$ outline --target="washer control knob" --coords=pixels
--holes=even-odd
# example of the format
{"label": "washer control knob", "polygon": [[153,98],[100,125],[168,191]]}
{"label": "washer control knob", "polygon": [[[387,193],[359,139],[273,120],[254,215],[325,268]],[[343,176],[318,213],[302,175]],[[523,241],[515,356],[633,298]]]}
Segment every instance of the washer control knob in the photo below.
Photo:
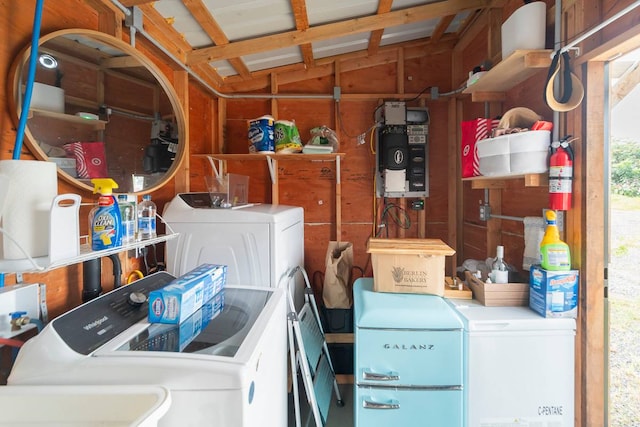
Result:
{"label": "washer control knob", "polygon": [[132,292],[129,294],[129,298],[128,300],[129,304],[133,306],[138,307],[145,303],[147,299],[146,295],[142,292]]}

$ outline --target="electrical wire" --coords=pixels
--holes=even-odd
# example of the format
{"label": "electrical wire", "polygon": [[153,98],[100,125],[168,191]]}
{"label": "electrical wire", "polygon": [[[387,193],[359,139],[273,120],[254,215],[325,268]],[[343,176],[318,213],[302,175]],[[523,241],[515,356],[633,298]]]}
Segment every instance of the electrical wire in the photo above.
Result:
{"label": "electrical wire", "polygon": [[405,102],[412,102],[420,98],[420,96],[428,90],[432,88],[432,86],[427,86],[429,87],[426,87],[413,98],[411,99],[406,100]]}
{"label": "electrical wire", "polygon": [[336,102],[337,115],[338,123],[340,129],[343,134],[350,138],[353,138],[357,140],[359,144],[363,144],[365,140],[367,133],[371,131],[377,127],[377,123],[374,123],[372,126],[362,133],[357,135],[351,135],[345,130],[342,119],[342,116],[340,112],[340,102]]}
{"label": "electrical wire", "polygon": [[411,226],[411,221],[409,216],[405,209],[400,206],[393,203],[389,203],[385,202],[384,208],[380,220],[380,224],[381,226],[376,235],[376,237],[380,237],[382,232],[382,228],[387,229],[385,233],[387,238],[389,235],[389,218],[399,227],[403,229],[409,229]]}
{"label": "electrical wire", "polygon": [[[402,101],[405,102],[412,102],[420,98],[420,96],[426,92],[427,91],[434,87],[432,86],[427,86],[421,91],[413,98],[406,100]],[[383,103],[382,103],[375,108],[373,114],[374,121],[376,121],[376,119],[375,115],[380,108],[385,104]],[[440,94],[441,96],[445,96],[445,94]],[[447,94],[451,94],[453,92],[451,92]],[[398,102],[402,100],[397,100]]]}
{"label": "electrical wire", "polygon": [[[35,270],[39,271],[43,271],[45,268],[37,264],[37,263],[21,245],[6,229],[0,227],[0,234],[4,235],[4,237],[8,238],[11,242],[15,244],[16,246],[22,253],[25,257],[32,265]],[[2,276],[6,273],[0,273]]]}
{"label": "electrical wire", "polygon": [[[372,131],[370,135],[370,148],[371,154],[376,154],[376,149],[374,143],[374,132]],[[374,126],[377,127],[377,126],[378,125]]]}

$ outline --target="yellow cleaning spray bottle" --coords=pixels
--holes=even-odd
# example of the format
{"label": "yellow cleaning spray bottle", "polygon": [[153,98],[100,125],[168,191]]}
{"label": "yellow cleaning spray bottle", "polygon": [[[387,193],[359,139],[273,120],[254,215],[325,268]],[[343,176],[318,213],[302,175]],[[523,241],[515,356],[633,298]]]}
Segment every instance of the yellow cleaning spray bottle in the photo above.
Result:
{"label": "yellow cleaning spray bottle", "polygon": [[98,205],[92,209],[89,215],[89,232],[92,250],[96,251],[121,246],[122,242],[122,229],[121,216],[117,200],[113,194],[113,188],[118,188],[117,182],[110,178],[96,178],[90,180],[94,185],[94,194],[99,193],[100,195]]}
{"label": "yellow cleaning spray bottle", "polygon": [[560,239],[559,231],[557,225],[557,218],[555,210],[546,210],[546,227],[545,232],[540,244],[541,262],[541,267],[546,270],[555,271],[563,271],[571,269],[570,249],[568,245]]}

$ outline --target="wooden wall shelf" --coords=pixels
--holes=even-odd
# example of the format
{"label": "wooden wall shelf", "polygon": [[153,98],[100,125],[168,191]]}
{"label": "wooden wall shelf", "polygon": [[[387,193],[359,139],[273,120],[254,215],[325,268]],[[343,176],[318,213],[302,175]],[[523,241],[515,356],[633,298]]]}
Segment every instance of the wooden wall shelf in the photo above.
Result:
{"label": "wooden wall shelf", "polygon": [[107,122],[102,120],[88,119],[84,118],[74,115],[66,114],[44,110],[36,109],[30,109],[30,116],[44,117],[62,121],[76,124],[85,125],[95,130],[104,130],[106,126]]}
{"label": "wooden wall shelf", "polygon": [[277,161],[333,162],[336,164],[336,179],[335,186],[336,208],[336,239],[340,241],[341,235],[341,159],[345,157],[345,153],[309,154],[296,153],[288,154],[264,153],[252,153],[250,154],[193,154],[192,157],[204,158],[208,160],[216,176],[223,176],[227,168],[227,161],[266,161],[268,165],[272,186],[271,194],[272,204],[279,205],[279,183]]}
{"label": "wooden wall shelf", "polygon": [[465,94],[471,94],[473,102],[493,101],[500,97],[502,93],[512,88],[537,73],[549,67],[551,63],[551,50],[515,50],[510,56],[503,60],[491,69],[475,83],[468,87],[462,92]]}
{"label": "wooden wall shelf", "polygon": [[263,153],[233,154],[193,154],[192,157],[211,158],[218,160],[261,161],[270,158],[277,160],[304,161],[334,161],[338,157],[345,157],[344,153],[312,154],[293,153],[287,154]]}
{"label": "wooden wall shelf", "polygon": [[523,179],[525,187],[542,187],[548,185],[548,175],[544,172],[539,174],[527,174],[504,176],[481,176],[466,178],[462,178],[462,181],[470,181],[473,189],[495,189],[504,188],[506,185],[506,181]]}

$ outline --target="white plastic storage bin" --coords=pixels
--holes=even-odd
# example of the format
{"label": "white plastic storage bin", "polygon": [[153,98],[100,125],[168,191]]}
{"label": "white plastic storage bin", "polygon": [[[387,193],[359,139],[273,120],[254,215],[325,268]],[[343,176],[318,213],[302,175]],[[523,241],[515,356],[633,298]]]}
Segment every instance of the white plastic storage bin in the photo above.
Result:
{"label": "white plastic storage bin", "polygon": [[64,90],[58,87],[35,82],[34,83],[32,93],[32,97],[30,105],[30,108],[65,114],[65,99]]}
{"label": "white plastic storage bin", "polygon": [[499,137],[486,139],[478,141],[476,145],[477,152],[479,163],[479,170],[481,175],[487,176],[506,175],[510,173],[509,150],[509,135],[505,135]]}
{"label": "white plastic storage bin", "polygon": [[548,161],[550,141],[550,131],[528,131],[509,135],[510,163],[510,170],[512,174],[537,173],[543,173],[548,171]]}
{"label": "white plastic storage bin", "polygon": [[479,169],[482,176],[499,176],[518,175],[532,173],[542,173],[548,171],[548,159],[550,140],[550,131],[525,131],[482,140],[476,144],[479,161]]}
{"label": "white plastic storage bin", "polygon": [[537,1],[525,5],[516,10],[503,24],[501,28],[502,54],[503,61],[516,50],[532,50],[545,48],[546,18],[546,3],[542,1]]}

